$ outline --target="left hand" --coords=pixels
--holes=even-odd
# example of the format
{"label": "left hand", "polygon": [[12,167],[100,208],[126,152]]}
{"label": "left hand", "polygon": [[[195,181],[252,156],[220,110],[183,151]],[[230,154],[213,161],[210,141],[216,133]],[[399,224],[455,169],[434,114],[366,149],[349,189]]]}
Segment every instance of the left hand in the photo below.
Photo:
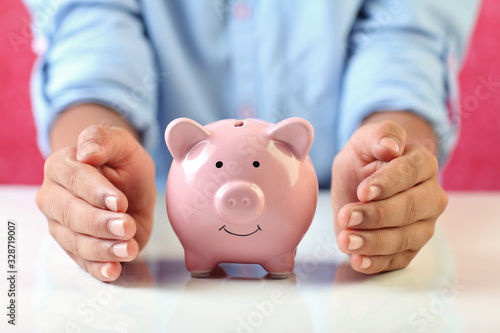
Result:
{"label": "left hand", "polygon": [[394,122],[386,122],[364,125],[355,132],[342,151],[336,156],[332,168],[332,184],[331,189],[338,245],[341,251],[351,255],[350,262],[354,270],[369,274],[405,268],[434,233],[436,220],[446,207],[448,199],[438,180],[438,165],[436,157],[423,146],[406,143],[406,131]]}

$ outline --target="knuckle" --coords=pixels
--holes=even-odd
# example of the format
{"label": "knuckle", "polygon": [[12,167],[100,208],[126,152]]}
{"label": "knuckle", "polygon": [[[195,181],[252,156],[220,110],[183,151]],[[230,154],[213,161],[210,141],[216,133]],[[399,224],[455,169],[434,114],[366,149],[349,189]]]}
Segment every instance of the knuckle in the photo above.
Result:
{"label": "knuckle", "polygon": [[417,253],[419,251],[408,250],[407,251],[386,256],[385,261],[381,270],[382,271],[392,271],[402,269],[408,266]]}
{"label": "knuckle", "polygon": [[59,222],[63,225],[70,227],[71,225],[72,202],[71,199],[68,199],[63,202],[60,215],[60,220]]}
{"label": "knuckle", "polygon": [[378,233],[372,234],[372,236],[370,238],[371,245],[373,249],[373,254],[380,254],[384,252],[385,250],[384,242],[382,240]]}
{"label": "knuckle", "polygon": [[[410,183],[415,184],[418,176],[419,163],[412,163],[414,162],[408,160],[404,160],[400,165],[400,175],[397,175],[400,177],[409,181]],[[421,159],[417,158],[416,160],[418,161]]]}
{"label": "knuckle", "polygon": [[384,226],[384,211],[382,206],[376,202],[374,202],[372,206],[372,208],[369,215],[370,221],[370,225],[375,229],[383,228]]}
{"label": "knuckle", "polygon": [[402,261],[399,263],[399,267],[396,269],[401,269],[407,267],[415,257],[419,251],[420,250],[409,250],[405,252],[401,254],[400,253]]}
{"label": "knuckle", "polygon": [[449,200],[448,195],[440,186],[440,192],[438,201],[439,203],[439,214],[442,214],[446,208],[448,204]]}
{"label": "knuckle", "polygon": [[411,160],[416,172],[420,171],[430,175],[430,177],[435,177],[438,173],[439,165],[437,157],[433,153],[427,149],[421,146],[415,146],[411,153],[413,158]]}
{"label": "knuckle", "polygon": [[93,124],[82,131],[79,136],[79,141],[89,141],[89,140],[93,141],[97,143],[101,143],[106,134],[109,129],[109,128],[101,124]]}
{"label": "knuckle", "polygon": [[383,267],[381,271],[388,271],[396,269],[395,266],[396,259],[395,261],[396,255],[392,254],[394,255],[389,255],[387,259],[385,261],[385,265],[383,265]]}
{"label": "knuckle", "polygon": [[38,190],[35,196],[35,201],[37,205],[37,206],[43,213],[45,206],[45,199],[44,201],[45,196],[43,193],[44,188],[42,184],[42,186],[39,191]]}
{"label": "knuckle", "polygon": [[399,125],[393,121],[389,120],[385,120],[385,121],[380,122],[379,127],[379,131],[384,132],[391,132],[396,131],[399,129]]}
{"label": "knuckle", "polygon": [[416,170],[417,170],[416,166],[405,157],[395,160],[391,161],[392,163],[393,172],[387,173],[386,174],[388,184],[405,184],[413,181],[416,177]]}
{"label": "knuckle", "polygon": [[47,158],[44,163],[44,174],[45,178],[48,177],[49,171],[53,169],[54,166],[55,154],[53,154]]}
{"label": "knuckle", "polygon": [[409,249],[409,243],[410,245],[408,230],[405,228],[401,228],[400,232],[401,232],[399,239],[396,246],[396,251],[394,252],[400,253],[398,252],[403,252]]}
{"label": "knuckle", "polygon": [[54,160],[59,159],[59,155],[61,155],[63,159],[69,160],[74,159],[74,157],[76,153],[76,148],[74,147],[69,146],[64,148],[54,154]]}
{"label": "knuckle", "polygon": [[405,131],[400,125],[393,121],[387,120],[380,123],[378,128],[379,132],[382,136],[386,136],[388,135],[392,137],[396,138],[400,140],[404,140],[406,136],[406,132]]}
{"label": "knuckle", "polygon": [[67,188],[70,192],[74,193],[77,185],[78,183],[78,179],[79,173],[74,169],[72,168],[67,171],[67,184],[68,188]]}
{"label": "knuckle", "polygon": [[96,274],[94,269],[93,268],[94,265],[90,262],[86,260],[77,260],[81,262],[80,266],[86,271],[88,272],[93,276],[97,278],[99,277]]}
{"label": "knuckle", "polygon": [[89,234],[97,237],[101,236],[102,232],[102,226],[100,212],[96,209],[92,209],[88,216],[88,220],[83,223],[87,223],[87,227],[88,231]]}
{"label": "knuckle", "polygon": [[67,250],[71,252],[74,255],[79,258],[81,257],[80,253],[79,238],[77,234],[72,232],[70,233],[69,234],[67,240]]}
{"label": "knuckle", "polygon": [[390,257],[386,262],[382,271],[392,271],[402,269],[406,267],[409,263],[409,262],[405,257],[403,254],[399,253],[397,254],[390,255]]}
{"label": "knuckle", "polygon": [[430,151],[426,150],[425,150],[429,156],[429,164],[431,167],[433,171],[433,174],[437,174],[439,169],[439,165],[438,158],[433,154]]}
{"label": "knuckle", "polygon": [[66,166],[75,158],[76,154],[76,147],[66,147],[55,152],[46,159],[44,163],[44,174],[45,180],[53,177],[58,175],[60,169]]}
{"label": "knuckle", "polygon": [[[86,187],[82,190],[86,200],[92,205],[104,209],[106,208],[105,199],[106,201],[106,191],[99,182],[91,182],[90,183],[86,183]],[[96,215],[91,217],[97,217],[98,213],[94,212]]]}
{"label": "knuckle", "polygon": [[88,252],[89,251],[88,255],[88,259],[96,260],[100,261],[105,259],[101,253],[105,253],[103,249],[105,242],[106,241],[98,240],[100,241],[95,240],[96,244],[94,244],[94,246],[87,247]]}
{"label": "knuckle", "polygon": [[445,210],[448,204],[449,198],[446,192],[441,186],[436,176],[429,184],[430,189],[429,191],[430,195],[426,197],[426,202],[432,209],[431,214],[428,216],[436,218],[440,216]]}
{"label": "knuckle", "polygon": [[409,224],[416,221],[418,214],[418,209],[419,211],[418,205],[415,198],[412,194],[407,194],[405,200],[405,208],[406,206],[405,213],[405,224]]}
{"label": "knuckle", "polygon": [[415,149],[413,149],[413,159],[416,165],[417,164],[428,163],[428,160],[431,158],[430,153],[429,151],[420,146],[415,146]]}

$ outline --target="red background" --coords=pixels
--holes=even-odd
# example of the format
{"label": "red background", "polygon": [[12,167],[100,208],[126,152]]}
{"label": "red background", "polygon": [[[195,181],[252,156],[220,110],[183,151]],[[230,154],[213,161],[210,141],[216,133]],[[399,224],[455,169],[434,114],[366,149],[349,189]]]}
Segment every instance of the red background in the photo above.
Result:
{"label": "red background", "polygon": [[[480,16],[470,46],[470,50],[460,77],[462,92],[461,103],[464,107],[462,114],[462,128],[459,143],[443,175],[443,184],[446,190],[500,190],[500,110],[500,87],[490,87],[489,91],[481,82],[490,78],[496,82],[500,82],[500,40],[498,33],[500,29],[500,2],[496,0],[483,0]],[[29,92],[29,78],[34,59],[30,47],[31,39],[29,35],[28,23],[29,15],[19,0],[0,0],[0,184],[40,184],[43,178],[43,160],[35,145],[35,130],[30,109]],[[16,38],[16,43],[11,42]]]}

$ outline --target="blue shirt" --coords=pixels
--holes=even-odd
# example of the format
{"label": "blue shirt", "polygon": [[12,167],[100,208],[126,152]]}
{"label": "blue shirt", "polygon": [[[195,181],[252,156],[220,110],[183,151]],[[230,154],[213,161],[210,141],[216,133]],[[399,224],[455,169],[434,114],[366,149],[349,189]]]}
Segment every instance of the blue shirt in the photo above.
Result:
{"label": "blue shirt", "polygon": [[315,138],[310,154],[322,186],[329,186],[332,160],[367,115],[378,110],[411,110],[431,123],[438,137],[441,163],[455,144],[459,117],[457,76],[477,10],[477,1],[435,0],[267,0],[263,1],[251,0],[26,0],[33,15],[34,47],[39,56],[32,78],[32,97],[40,149],[44,155],[50,154],[48,139],[49,129],[57,114],[72,105],[85,102],[101,103],[118,111],[138,129],[157,166],[157,183],[164,187],[171,158],[161,135],[169,121],[178,117],[189,117],[203,124],[223,118],[240,118],[255,117],[275,122],[291,116],[300,116],[311,122],[315,130]]}

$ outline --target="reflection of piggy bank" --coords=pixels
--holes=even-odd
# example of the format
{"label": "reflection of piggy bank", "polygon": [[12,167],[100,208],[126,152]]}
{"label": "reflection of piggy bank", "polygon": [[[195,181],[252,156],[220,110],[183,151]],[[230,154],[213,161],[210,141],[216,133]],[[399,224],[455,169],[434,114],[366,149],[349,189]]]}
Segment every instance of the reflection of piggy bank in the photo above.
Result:
{"label": "reflection of piggy bank", "polygon": [[298,292],[296,278],[292,275],[290,279],[282,281],[273,281],[248,277],[244,279],[228,277],[221,267],[221,271],[215,271],[210,274],[211,279],[192,279],[187,282],[182,297],[171,314],[166,331],[170,333],[200,332],[211,333],[230,332],[234,333],[267,332],[298,332],[303,333],[314,332],[310,309]]}
{"label": "reflection of piggy bank", "polygon": [[308,154],[313,138],[313,128],[306,120],[299,118],[290,118],[276,124],[254,119],[217,121],[204,127],[192,120],[181,118],[170,122],[165,133],[166,143],[174,159],[169,173],[166,190],[167,213],[172,226],[185,250],[185,263],[192,276],[205,277],[218,263],[258,263],[274,277],[286,277],[293,270],[295,249],[312,222],[317,202],[318,186],[316,175]]}

